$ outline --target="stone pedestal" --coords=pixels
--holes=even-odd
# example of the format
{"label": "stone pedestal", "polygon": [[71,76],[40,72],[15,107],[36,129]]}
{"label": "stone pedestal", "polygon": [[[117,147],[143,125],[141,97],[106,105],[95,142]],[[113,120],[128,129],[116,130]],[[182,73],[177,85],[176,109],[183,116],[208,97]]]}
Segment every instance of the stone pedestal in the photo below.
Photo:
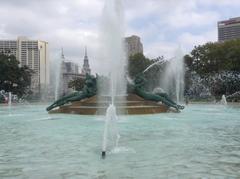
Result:
{"label": "stone pedestal", "polygon": [[[124,97],[115,97],[115,101],[114,103],[116,107],[118,115],[119,114],[125,114],[132,115],[163,113],[168,112],[169,108],[168,106],[151,101],[144,100],[144,99],[134,94],[128,94],[128,96]],[[51,111],[48,113],[65,113],[70,114],[91,115],[105,115],[108,107],[111,102],[111,98],[108,96],[93,96],[95,97],[88,98],[83,100],[70,103],[60,107],[57,109]]]}

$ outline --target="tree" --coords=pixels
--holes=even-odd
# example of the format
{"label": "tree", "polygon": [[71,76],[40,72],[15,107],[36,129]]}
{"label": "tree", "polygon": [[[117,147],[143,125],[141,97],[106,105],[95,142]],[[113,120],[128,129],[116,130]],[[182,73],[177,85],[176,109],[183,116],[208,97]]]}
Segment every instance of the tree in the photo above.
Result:
{"label": "tree", "polygon": [[4,96],[0,93],[0,103],[4,103],[5,101],[5,100]]}
{"label": "tree", "polygon": [[7,92],[11,92],[21,97],[29,92],[30,88],[29,89],[31,82],[31,76],[33,72],[33,71],[26,66],[22,67],[19,67],[19,62],[17,61],[15,56],[11,55],[5,55],[0,53],[0,90],[3,90]]}
{"label": "tree", "polygon": [[143,72],[148,66],[152,64],[151,60],[147,58],[142,54],[140,53],[138,53],[132,56],[130,56],[128,65],[128,69],[129,75],[131,78],[135,78],[136,75]]}
{"label": "tree", "polygon": [[224,71],[240,71],[240,40],[230,40],[232,41],[228,41],[221,43],[218,42],[214,43],[207,43],[203,45],[195,46],[193,50],[191,51],[190,55],[186,55],[185,58],[185,62],[189,69],[196,72],[200,75],[210,74],[214,73],[218,73]]}
{"label": "tree", "polygon": [[[132,56],[130,56],[128,64],[128,71],[130,78],[134,79],[138,74],[143,72],[145,70],[152,64],[160,60],[163,60],[164,57],[162,56],[155,59],[150,59],[145,57],[143,54],[139,53]],[[151,69],[144,73],[145,77],[147,80],[145,85],[145,89],[150,91],[152,90],[159,85],[160,81],[160,77],[162,70],[166,64],[164,64],[160,66],[159,65],[153,66]]]}
{"label": "tree", "polygon": [[194,47],[190,54],[184,57],[185,63],[187,67],[186,77],[187,81],[186,88],[188,90],[193,87],[194,83],[193,84],[194,77],[199,75],[201,79],[205,84],[201,84],[210,89],[212,96],[219,97],[224,94],[228,94],[228,95],[240,90],[240,79],[239,81],[240,73],[240,39],[237,40],[232,40],[224,42],[208,43]]}
{"label": "tree", "polygon": [[68,87],[73,89],[77,91],[81,91],[83,89],[84,85],[85,79],[81,78],[76,78],[74,79],[68,83]]}

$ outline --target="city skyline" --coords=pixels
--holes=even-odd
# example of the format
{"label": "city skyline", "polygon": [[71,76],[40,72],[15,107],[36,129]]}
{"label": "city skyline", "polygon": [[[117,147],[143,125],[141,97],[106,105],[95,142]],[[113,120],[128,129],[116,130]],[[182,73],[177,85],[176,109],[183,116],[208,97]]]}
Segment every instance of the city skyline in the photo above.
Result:
{"label": "city skyline", "polygon": [[[61,57],[61,47],[63,47],[67,56],[75,62],[82,64],[82,57],[84,54],[84,46],[88,46],[89,57],[92,59],[90,64],[94,72],[98,72],[98,66],[101,65],[101,59],[98,59],[97,40],[102,9],[104,0],[93,0],[90,2],[85,0],[77,1],[79,0],[65,1],[61,0],[41,1],[32,0],[30,2],[26,0],[19,1],[15,0],[9,1],[5,0],[0,2],[0,10],[3,14],[0,18],[0,39],[14,39],[18,36],[26,36],[32,39],[40,39],[49,42],[50,48],[51,59],[55,59]],[[196,0],[177,0],[161,1],[151,0],[147,1],[139,0],[124,1],[125,10],[126,28],[125,37],[134,34],[140,36],[143,43],[145,55],[151,58],[163,55],[167,57],[171,56],[173,52],[180,44],[185,54],[188,52],[196,45],[201,44],[211,41],[217,41],[217,22],[226,19],[240,16],[238,10],[240,6],[240,2],[236,0],[231,1],[223,0],[218,1],[214,0],[210,1],[204,0],[200,2]]]}
{"label": "city skyline", "polygon": [[0,38],[0,53],[4,53],[6,55],[13,55],[15,56],[17,61],[19,61],[19,66],[21,67],[26,66],[33,70],[34,73],[32,74],[31,79],[31,90],[35,93],[39,93],[45,90],[49,85],[50,80],[49,67],[49,55],[48,42],[39,40],[35,40],[29,39],[25,37],[18,37],[17,39],[13,40],[1,40]]}

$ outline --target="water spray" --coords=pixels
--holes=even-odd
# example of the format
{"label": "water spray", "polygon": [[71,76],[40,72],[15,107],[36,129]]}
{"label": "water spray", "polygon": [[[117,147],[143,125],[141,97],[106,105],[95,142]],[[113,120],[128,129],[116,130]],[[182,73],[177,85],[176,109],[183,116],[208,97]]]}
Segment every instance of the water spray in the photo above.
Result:
{"label": "water spray", "polygon": [[222,95],[222,98],[220,102],[222,103],[220,104],[227,105],[227,103],[226,96],[224,95]]}
{"label": "water spray", "polygon": [[[103,47],[102,53],[104,57],[106,64],[106,71],[105,69],[106,74],[110,74],[110,82],[108,88],[109,88],[111,98],[109,102],[109,105],[106,111],[105,126],[103,136],[101,155],[104,160],[107,154],[108,137],[110,133],[115,135],[113,139],[116,147],[119,139],[116,123],[117,119],[116,109],[115,105],[116,95],[123,93],[125,94],[126,88],[126,83],[124,78],[125,70],[125,64],[127,64],[126,58],[124,50],[124,44],[123,40],[124,34],[124,12],[122,2],[122,0],[105,0],[103,11],[101,27],[101,32],[99,38]],[[102,89],[104,93],[107,89]],[[111,128],[115,126],[115,128]]]}
{"label": "water spray", "polygon": [[8,105],[9,115],[11,115],[11,111],[12,101],[12,93],[10,91],[8,94]]}
{"label": "water spray", "polygon": [[113,90],[114,92],[113,87],[113,75],[112,72],[110,77],[111,83],[111,103],[107,109],[106,114],[105,124],[103,137],[102,152],[102,159],[105,159],[106,155],[107,141],[109,124],[111,119],[111,114],[113,109],[111,108],[115,107],[113,105],[114,103]]}
{"label": "water spray", "polygon": [[173,57],[167,60],[163,60],[163,59],[156,62],[147,67],[143,72],[144,74],[146,72],[154,66],[159,64],[160,65],[164,64],[166,61],[169,61],[177,57]]}

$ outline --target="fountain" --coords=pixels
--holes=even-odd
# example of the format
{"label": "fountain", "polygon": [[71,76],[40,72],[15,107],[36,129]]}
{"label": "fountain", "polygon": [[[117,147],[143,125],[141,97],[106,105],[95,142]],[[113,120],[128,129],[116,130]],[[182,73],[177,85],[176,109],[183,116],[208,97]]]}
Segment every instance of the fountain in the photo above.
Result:
{"label": "fountain", "polygon": [[[113,142],[111,135],[111,131],[115,132],[116,130],[112,128],[115,120],[109,120],[108,131],[107,135],[109,139],[106,146],[106,160],[101,160],[102,144],[102,133],[104,125],[102,116],[64,115],[65,114],[49,115],[43,109],[46,105],[32,104],[31,108],[27,105],[16,105],[12,111],[12,116],[8,116],[8,109],[6,105],[0,106],[0,126],[1,136],[0,153],[5,155],[0,155],[0,160],[5,162],[1,167],[0,178],[64,178],[107,178],[219,178],[223,178],[227,176],[232,176],[232,178],[239,178],[239,139],[240,133],[239,129],[240,123],[239,117],[240,113],[239,107],[228,105],[223,108],[210,104],[190,104],[184,114],[164,114],[124,116],[123,120],[119,116],[120,132],[123,134],[119,146],[116,150],[112,150]],[[16,166],[25,170],[16,170]],[[112,106],[108,113],[112,114]],[[116,111],[117,109],[117,100],[115,100]],[[188,160],[190,156],[193,160]],[[231,155],[228,154],[231,149]],[[174,172],[170,169],[174,168]]]}
{"label": "fountain", "polygon": [[152,64],[146,68],[143,72],[144,73],[151,69],[153,66],[157,65],[161,65],[165,63],[167,61],[169,61],[175,58],[174,56],[173,58],[171,58],[168,60],[161,59]]}
{"label": "fountain", "polygon": [[55,88],[55,102],[59,97],[59,93],[61,85],[61,81],[60,80],[62,72],[62,62],[64,61],[65,57],[64,58],[63,47],[61,51],[61,57],[59,62],[58,60],[56,65],[55,63],[56,67],[55,76],[56,77]]}
{"label": "fountain", "polygon": [[[170,107],[174,108],[178,111],[184,108],[184,107],[177,104],[169,98],[167,94],[161,93],[153,94],[145,91],[143,87],[145,80],[143,73],[137,76],[132,84],[128,84],[128,90],[127,92],[126,63],[126,56],[124,50],[124,33],[123,8],[121,0],[106,0],[103,12],[101,27],[101,31],[99,39],[101,40],[101,50],[103,57],[102,63],[105,68],[104,71],[108,76],[108,83],[101,85],[96,85],[99,78],[87,75],[85,82],[85,85],[82,91],[76,92],[60,99],[59,99],[46,109],[51,112],[56,112],[80,114],[106,114],[105,127],[103,136],[102,153],[102,158],[105,158],[106,154],[109,129],[111,123],[116,125],[110,129],[115,129],[114,134],[115,147],[117,146],[120,136],[117,131],[116,123],[117,119],[117,114],[150,114],[163,112],[167,112]],[[165,61],[159,61],[148,67],[144,72],[145,72],[158,63],[162,63]],[[61,107],[59,109],[51,110],[57,107]],[[163,104],[159,104],[160,100]],[[64,105],[70,103],[70,105]]]}
{"label": "fountain", "polygon": [[225,94],[224,96],[223,94],[220,102],[222,105],[227,105],[227,102]]}
{"label": "fountain", "polygon": [[120,136],[117,129],[117,118],[116,109],[114,105],[112,103],[108,108],[106,114],[105,124],[103,136],[102,153],[102,158],[104,159],[106,157],[106,153],[108,141],[109,129],[111,128],[114,132],[111,133],[112,137],[113,139],[114,137],[114,147],[118,148],[118,144],[120,137]]}
{"label": "fountain", "polygon": [[170,93],[169,95],[175,99],[176,101],[176,103],[182,102],[183,101],[184,83],[184,74],[185,72],[184,67],[183,54],[181,50],[181,48],[178,48],[175,53],[175,57],[168,60],[169,63],[166,68],[163,76],[160,83],[164,90]]}
{"label": "fountain", "polygon": [[[115,103],[115,97],[118,96],[118,100],[120,98],[123,104],[125,103],[126,89],[126,79],[124,78],[126,73],[125,68],[126,70],[126,56],[124,50],[124,29],[123,6],[121,0],[105,0],[105,4],[104,6],[102,19],[100,36],[103,52],[104,59],[106,59],[105,64],[106,67],[105,72],[110,75],[110,83],[105,86],[101,86],[99,90],[100,96],[105,93],[106,89],[111,89],[110,94],[107,95],[111,97],[111,103],[106,111],[106,116],[104,133],[103,138],[102,157],[104,158],[106,154],[107,140],[108,133],[110,121],[116,124],[117,117]],[[119,139],[119,134],[115,135],[116,139],[116,146]]]}
{"label": "fountain", "polygon": [[[101,51],[100,55],[103,68],[105,74],[108,75],[111,82],[105,86],[101,86],[98,93],[101,95],[103,94],[106,95],[105,91],[109,91],[107,95],[111,96],[110,92],[113,93],[113,97],[121,95],[126,94],[126,79],[125,79],[127,60],[126,62],[126,57],[124,49],[124,23],[123,6],[121,0],[105,0],[105,4],[103,10],[101,23],[99,36],[101,47],[100,45]],[[112,92],[107,89],[111,89],[112,84]]]}
{"label": "fountain", "polygon": [[10,91],[8,94],[8,105],[9,115],[11,115],[12,99],[12,93]]}
{"label": "fountain", "polygon": [[[106,0],[103,12],[101,24],[101,29],[99,37],[100,43],[101,55],[98,55],[101,59],[103,73],[107,74],[108,83],[104,84],[96,85],[99,80],[100,76],[86,76],[85,83],[83,90],[73,93],[55,101],[52,105],[46,109],[51,113],[63,113],[95,115],[98,114],[106,114],[107,108],[111,105],[116,109],[116,114],[151,114],[164,112],[168,112],[170,107],[171,107],[178,111],[185,108],[172,101],[166,93],[157,93],[155,94],[145,91],[144,84],[146,80],[144,77],[144,72],[148,71],[151,67],[159,63],[164,63],[164,61],[159,61],[149,66],[143,73],[138,75],[133,81],[127,79],[126,71],[127,67],[126,56],[124,50],[124,23],[123,6],[121,0]],[[174,83],[177,84],[173,87],[169,85],[166,91],[169,91],[175,88],[176,95],[178,101],[182,92],[183,82],[181,81],[183,77],[183,66],[181,69],[182,62],[181,58],[175,58],[170,61],[169,69],[167,75],[168,78],[174,78]],[[177,52],[176,57],[182,57],[181,52]],[[130,83],[126,84],[128,80]]]}
{"label": "fountain", "polygon": [[[168,90],[157,89],[152,93],[144,91],[144,72],[133,79],[128,78],[124,72],[124,58],[117,56],[124,53],[115,33],[102,35],[104,50],[111,54],[105,54],[108,62],[105,72],[108,76],[108,85],[101,87],[97,85],[101,77],[86,75],[84,90],[73,93],[55,101],[47,110],[51,113],[70,113],[82,115],[56,115],[51,119],[47,113],[42,110],[46,105],[32,104],[32,109],[25,105],[16,105],[12,111],[12,116],[7,115],[7,105],[1,105],[0,110],[0,162],[0,178],[126,178],[223,178],[227,176],[234,178],[240,178],[239,163],[240,155],[239,150],[240,122],[239,118],[240,112],[239,107],[231,107],[230,104],[222,108],[210,104],[193,104],[189,106],[187,111],[182,114],[156,114],[163,112],[167,112],[169,108],[173,107],[177,110],[181,108],[165,94]],[[118,4],[122,1],[112,0],[106,0],[104,15],[109,21],[110,27],[116,29],[118,23],[115,12],[122,11]],[[121,123],[121,127],[124,131],[125,138],[121,142],[129,148],[123,152],[122,147],[117,147],[120,137],[117,124],[119,114],[155,114],[140,116],[126,116]],[[177,95],[181,88],[181,79],[176,79],[178,73],[176,67],[172,68],[173,77],[173,92]],[[119,153],[107,161],[97,159],[101,153],[103,160],[108,154]],[[105,121],[104,132],[102,121],[98,120],[97,114],[102,114]],[[103,140],[99,146],[99,131],[103,131]],[[117,150],[111,150],[111,141]],[[116,55],[115,50],[111,47],[120,50]],[[106,29],[106,34],[112,30]],[[180,101],[180,95],[176,98]],[[93,116],[81,116],[85,114]],[[118,60],[123,63],[119,64]],[[123,76],[127,77],[126,81]]]}

